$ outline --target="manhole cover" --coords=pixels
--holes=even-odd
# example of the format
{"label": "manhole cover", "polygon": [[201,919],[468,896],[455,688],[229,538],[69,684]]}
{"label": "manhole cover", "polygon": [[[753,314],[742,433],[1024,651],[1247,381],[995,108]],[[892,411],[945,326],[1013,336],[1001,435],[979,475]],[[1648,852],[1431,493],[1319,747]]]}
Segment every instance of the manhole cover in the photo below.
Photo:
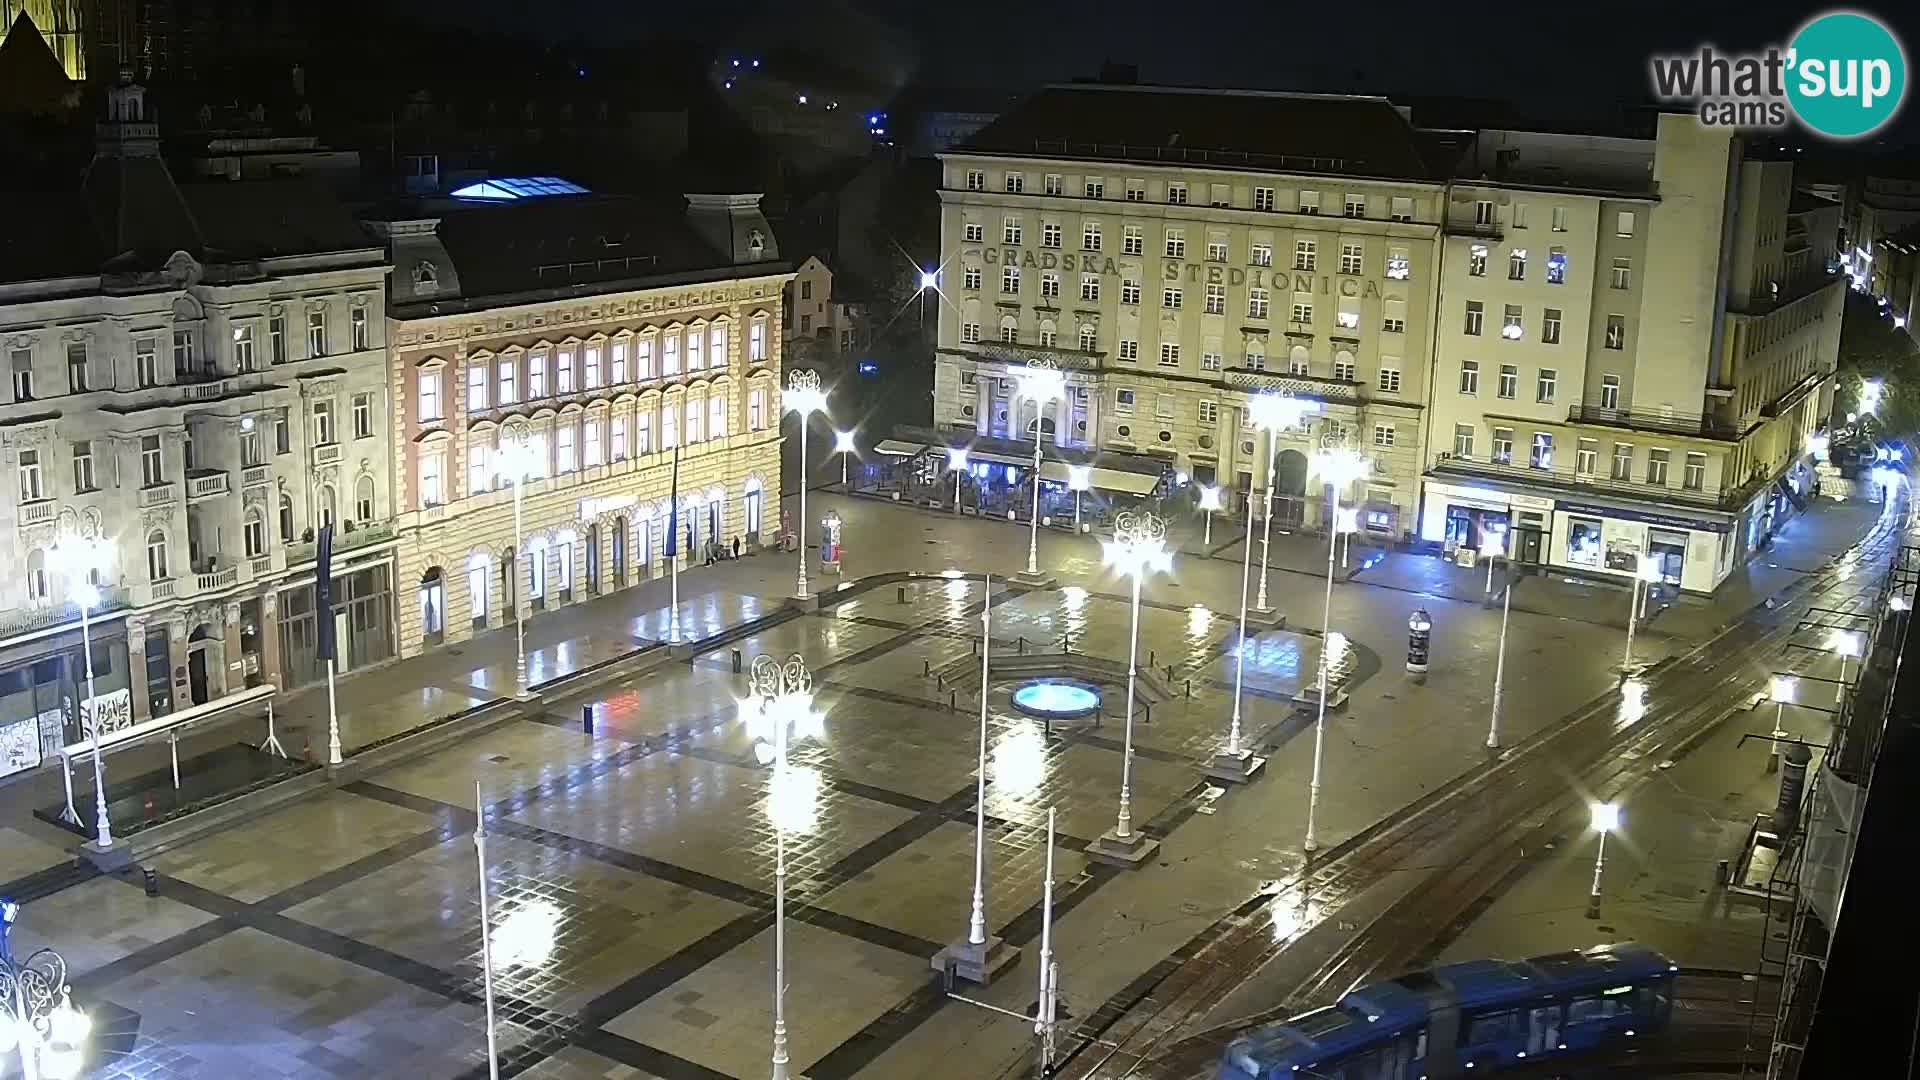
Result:
{"label": "manhole cover", "polygon": [[506,763],[511,760],[509,756],[498,754],[487,756],[486,761],[495,764],[501,764]]}
{"label": "manhole cover", "polygon": [[1194,902],[1185,902],[1180,905],[1181,912],[1186,915],[1200,915],[1204,909],[1201,904]]}

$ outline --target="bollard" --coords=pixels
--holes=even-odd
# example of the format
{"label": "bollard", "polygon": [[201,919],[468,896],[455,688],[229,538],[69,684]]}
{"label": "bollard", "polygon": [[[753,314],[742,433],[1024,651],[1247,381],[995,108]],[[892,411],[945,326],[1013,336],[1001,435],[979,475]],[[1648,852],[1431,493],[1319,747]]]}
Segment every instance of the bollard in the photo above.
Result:
{"label": "bollard", "polygon": [[1151,703],[1142,703],[1141,710],[1143,714],[1142,723],[1151,723]]}
{"label": "bollard", "polygon": [[949,691],[949,708],[951,712],[957,712],[957,691]]}
{"label": "bollard", "polygon": [[1715,875],[1715,886],[1725,887],[1729,882],[1730,878],[1730,861],[1723,859],[1716,862]]}
{"label": "bollard", "polygon": [[1166,679],[1170,682],[1175,678],[1175,665],[1170,665],[1165,669],[1166,673]]}
{"label": "bollard", "polygon": [[593,708],[591,704],[582,705],[582,715],[583,731],[588,734],[593,734]]}
{"label": "bollard", "polygon": [[1157,663],[1155,650],[1149,650],[1149,669],[1158,666]]}
{"label": "bollard", "polygon": [[1018,655],[1024,656],[1026,653],[1026,643],[1023,635],[1016,638],[1017,650]]}
{"label": "bollard", "polygon": [[146,897],[155,897],[159,896],[159,885],[157,872],[151,868],[142,868],[143,886]]}
{"label": "bollard", "polygon": [[944,674],[935,675],[936,681],[936,690],[945,690],[944,681]]}
{"label": "bollard", "polygon": [[738,674],[743,672],[743,654],[742,649],[735,649],[731,650],[732,656],[732,669],[733,673]]}
{"label": "bollard", "polygon": [[1190,678],[1185,681],[1185,696],[1191,699],[1192,693],[1192,681]]}
{"label": "bollard", "polygon": [[923,660],[923,677],[930,676],[931,672],[930,660]]}
{"label": "bollard", "polygon": [[896,590],[897,603],[903,604],[907,604],[907,590],[905,586],[899,586]]}

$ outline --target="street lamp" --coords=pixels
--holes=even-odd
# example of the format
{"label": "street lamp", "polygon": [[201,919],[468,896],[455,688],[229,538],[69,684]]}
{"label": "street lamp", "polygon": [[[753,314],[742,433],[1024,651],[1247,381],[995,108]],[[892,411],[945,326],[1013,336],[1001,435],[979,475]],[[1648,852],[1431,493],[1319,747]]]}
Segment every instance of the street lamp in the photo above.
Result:
{"label": "street lamp", "polygon": [[0,1059],[17,1050],[24,1080],[72,1080],[80,1074],[93,1021],[71,1003],[64,958],[46,947],[33,953],[24,963],[16,963],[9,944],[10,932],[21,908],[11,898],[0,898]]}
{"label": "street lamp", "polygon": [[919,275],[919,287],[922,291],[938,289],[938,274],[933,271],[922,270]]}
{"label": "street lamp", "polygon": [[800,430],[799,511],[797,519],[801,533],[800,538],[796,596],[804,601],[808,597],[806,526],[806,498],[808,469],[807,450],[807,433],[809,416],[815,412],[825,413],[827,401],[817,371],[802,369],[790,372],[785,398],[785,408],[798,413]]}
{"label": "street lamp", "polygon": [[968,452],[963,448],[949,448],[947,452],[949,468],[954,478],[954,512],[957,517],[961,511],[961,488],[962,476],[968,462]]}
{"label": "street lamp", "polygon": [[1100,840],[1129,854],[1139,848],[1141,841],[1132,828],[1130,787],[1139,619],[1142,582],[1148,571],[1169,569],[1170,557],[1165,546],[1166,527],[1164,520],[1149,512],[1128,511],[1117,515],[1114,539],[1103,546],[1104,561],[1132,578],[1128,671],[1123,752],[1123,772],[1116,828]]}
{"label": "street lamp", "polygon": [[1640,596],[1643,585],[1659,581],[1661,577],[1660,565],[1657,560],[1642,555],[1639,560],[1636,571],[1630,583],[1630,599],[1625,651],[1622,670],[1629,675],[1634,671],[1633,646],[1636,626],[1640,615]]}
{"label": "street lamp", "polygon": [[769,814],[776,836],[776,943],[771,1080],[788,1080],[789,1052],[784,1010],[785,970],[784,900],[786,869],[783,837],[789,826],[807,818],[810,808],[792,804],[796,798],[810,802],[811,794],[790,768],[788,752],[791,739],[822,736],[823,718],[814,710],[812,676],[802,657],[794,653],[783,662],[767,654],[756,657],[751,666],[749,680],[750,695],[739,703],[740,714],[753,736],[757,759],[772,766],[769,788]]}
{"label": "street lamp", "polygon": [[[1247,539],[1243,544],[1243,576],[1239,599],[1240,605],[1233,702],[1228,742],[1225,750],[1216,756],[1210,774],[1220,779],[1249,780],[1265,762],[1256,762],[1252,750],[1242,747],[1242,706],[1247,646],[1247,624],[1252,544],[1249,529]],[[1217,505],[1218,488],[1202,488],[1203,506],[1210,492]],[[1207,522],[1210,528],[1211,506]]]}
{"label": "street lamp", "polygon": [[1858,658],[1861,654],[1862,641],[1860,633],[1853,631],[1835,630],[1830,632],[1826,646],[1840,658],[1840,671],[1836,686],[1835,702],[1838,703],[1844,700],[1846,688],[1847,662],[1849,658]]}
{"label": "street lamp", "polygon": [[1318,705],[1306,831],[1303,848],[1309,854],[1317,850],[1316,822],[1322,770],[1324,737],[1333,632],[1330,623],[1330,608],[1335,569],[1335,551],[1343,524],[1350,532],[1357,520],[1357,511],[1338,506],[1341,490],[1371,474],[1371,461],[1352,448],[1325,448],[1315,453],[1314,473],[1331,486],[1335,512],[1330,522],[1326,588],[1323,604],[1322,637],[1318,677]]}
{"label": "street lamp", "polygon": [[1074,494],[1074,532],[1078,535],[1081,530],[1081,494],[1090,488],[1091,467],[1086,465],[1069,465],[1068,470],[1068,485]]}
{"label": "street lamp", "polygon": [[1203,545],[1210,547],[1211,539],[1211,519],[1215,511],[1221,509],[1221,493],[1218,485],[1200,485],[1198,505],[1205,515],[1204,526]]}
{"label": "street lamp", "polygon": [[108,568],[112,551],[98,535],[67,535],[54,547],[54,561],[68,584],[70,599],[80,609],[87,703],[77,711],[84,735],[90,740],[93,758],[96,806],[95,843],[103,852],[113,846],[104,781],[100,703],[95,690],[95,675],[90,642],[90,611],[101,602],[101,594],[93,579]]}
{"label": "street lamp", "polygon": [[854,433],[849,431],[835,431],[835,451],[842,456],[842,492],[849,490],[848,471],[848,457],[856,450]]}
{"label": "street lamp", "polygon": [[1600,915],[1601,893],[1605,843],[1608,834],[1618,829],[1621,821],[1620,807],[1614,803],[1595,803],[1591,805],[1591,826],[1598,834],[1598,844],[1588,906],[1586,914],[1589,919],[1597,919]]}
{"label": "street lamp", "polygon": [[1042,460],[1042,441],[1045,407],[1065,396],[1065,376],[1051,360],[1035,358],[1028,361],[1024,370],[1016,376],[1020,396],[1035,403],[1036,409],[1033,475],[1033,505],[1026,576],[1031,579],[1040,577],[1037,562],[1037,532],[1040,513],[1040,471]]}
{"label": "street lamp", "polygon": [[[1508,630],[1513,579],[1510,571],[1503,588],[1502,619],[1499,637],[1489,730],[1486,745],[1489,750],[1499,750],[1499,723],[1503,697],[1504,656]],[[1489,563],[1489,580],[1491,581],[1492,559],[1490,554]]]}
{"label": "street lamp", "polygon": [[1770,678],[1769,699],[1776,704],[1776,716],[1772,734],[1773,739],[1767,769],[1769,773],[1776,772],[1779,767],[1782,740],[1788,736],[1783,723],[1784,705],[1795,701],[1798,679],[1789,675],[1775,674]]}
{"label": "street lamp", "polygon": [[[1272,498],[1277,474],[1277,434],[1298,424],[1304,415],[1320,411],[1320,404],[1312,400],[1274,393],[1261,393],[1249,398],[1247,414],[1254,426],[1265,432],[1267,437],[1269,465],[1263,501],[1262,575],[1259,581],[1255,608],[1264,612],[1270,610],[1268,603],[1268,567],[1270,547]],[[1248,543],[1251,531],[1249,522]]]}
{"label": "street lamp", "polygon": [[[528,568],[523,576],[517,566],[510,571],[519,576],[512,590],[516,636],[516,672],[515,697],[525,698],[528,693],[528,676],[524,634],[526,614],[523,602],[531,580],[532,564],[525,547],[522,503],[525,483],[536,471],[536,454],[529,434],[523,429],[502,445],[500,455],[501,472],[513,487],[513,503],[515,534],[515,560]],[[677,602],[673,619],[677,627]]]}
{"label": "street lamp", "polygon": [[1488,570],[1484,598],[1489,600],[1492,594],[1495,566],[1497,559],[1506,554],[1507,542],[1506,531],[1489,528],[1484,531],[1483,547],[1488,561]]}

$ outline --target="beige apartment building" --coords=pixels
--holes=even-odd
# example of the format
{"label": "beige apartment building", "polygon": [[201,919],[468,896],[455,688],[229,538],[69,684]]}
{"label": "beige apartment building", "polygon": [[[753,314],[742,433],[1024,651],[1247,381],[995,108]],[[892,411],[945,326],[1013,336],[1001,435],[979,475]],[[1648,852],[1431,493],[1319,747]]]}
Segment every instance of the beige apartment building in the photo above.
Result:
{"label": "beige apartment building", "polygon": [[[754,195],[693,195],[675,205],[594,194],[549,178],[493,180],[485,197],[424,200],[386,212],[369,226],[388,243],[392,264],[388,375],[399,573],[409,595],[396,614],[402,656],[512,622],[520,605],[534,615],[668,574],[666,549],[676,447],[679,453],[679,565],[696,567],[707,544],[755,546],[779,524],[782,288],[790,278]],[[530,469],[523,495],[524,535],[516,535],[509,461],[516,447],[526,447]]]}

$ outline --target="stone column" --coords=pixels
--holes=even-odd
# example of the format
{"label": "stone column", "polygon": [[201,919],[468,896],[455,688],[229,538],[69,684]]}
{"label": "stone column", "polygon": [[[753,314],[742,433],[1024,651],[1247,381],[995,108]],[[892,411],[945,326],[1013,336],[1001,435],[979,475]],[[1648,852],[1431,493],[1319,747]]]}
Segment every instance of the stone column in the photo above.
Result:
{"label": "stone column", "polygon": [[1055,444],[1056,448],[1064,448],[1070,446],[1070,434],[1074,421],[1074,409],[1075,399],[1072,392],[1077,388],[1069,384],[1064,390],[1063,397],[1055,403],[1056,423]]}
{"label": "stone column", "polygon": [[169,677],[172,682],[172,699],[175,711],[192,704],[188,671],[187,638],[189,630],[184,612],[178,612],[169,617],[168,626],[169,666]]}
{"label": "stone column", "polygon": [[144,619],[127,618],[125,628],[129,669],[128,678],[132,722],[136,724],[152,719],[147,680],[146,647],[147,626]]}
{"label": "stone column", "polygon": [[276,590],[269,588],[261,597],[261,624],[259,633],[261,674],[263,681],[276,687],[284,687],[281,665],[280,632],[278,625],[278,595]]}
{"label": "stone column", "polygon": [[[237,601],[228,601],[221,606],[225,619],[223,652],[220,674],[217,681],[221,694],[232,693],[244,688],[244,655],[241,642],[240,605]],[[210,683],[215,682],[210,671]],[[237,670],[235,664],[241,665]]]}
{"label": "stone column", "polygon": [[979,436],[986,436],[990,431],[993,404],[992,393],[992,380],[981,373],[976,372],[976,431]]}

